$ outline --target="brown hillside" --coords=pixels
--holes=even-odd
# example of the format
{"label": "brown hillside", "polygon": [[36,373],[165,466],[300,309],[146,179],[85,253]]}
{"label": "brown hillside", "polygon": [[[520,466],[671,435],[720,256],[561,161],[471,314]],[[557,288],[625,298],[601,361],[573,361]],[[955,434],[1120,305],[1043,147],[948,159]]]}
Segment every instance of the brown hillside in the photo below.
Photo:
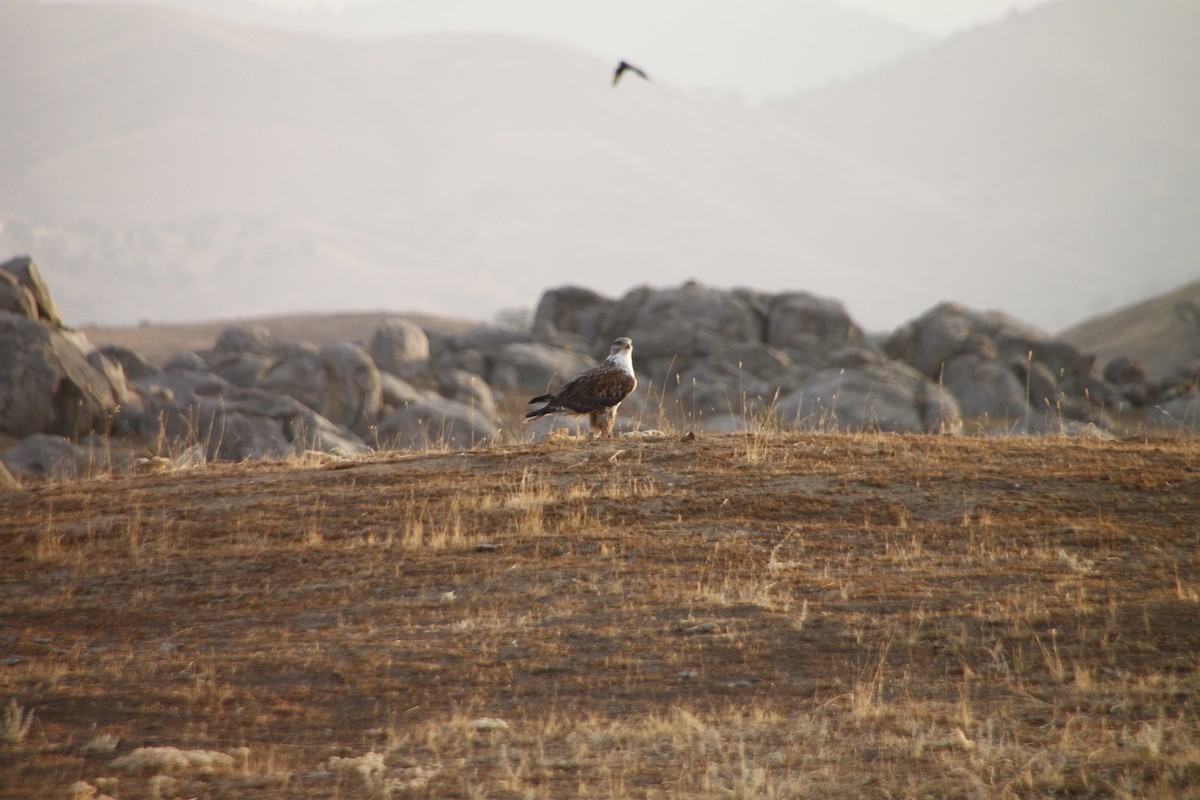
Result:
{"label": "brown hillside", "polygon": [[0,700],[0,797],[66,797],[68,786],[131,800],[160,796],[226,798],[899,797],[1191,797],[1200,783],[1200,554],[1200,452],[1195,441],[1157,443],[879,436],[773,435],[545,443],[453,454],[381,455],[360,461],[224,466],[48,485],[0,494]]}
{"label": "brown hillside", "polygon": [[1096,353],[1101,367],[1113,357],[1124,356],[1137,360],[1151,379],[1159,379],[1176,367],[1200,356],[1200,281],[1195,281],[1174,291],[1116,311],[1089,319],[1058,334],[1062,339],[1083,350]]}
{"label": "brown hillside", "polygon": [[105,326],[81,326],[81,330],[95,346],[118,345],[130,348],[155,364],[160,364],[172,355],[182,350],[200,351],[212,348],[221,331],[234,324],[261,324],[280,340],[304,341],[317,345],[339,342],[367,342],[379,324],[386,319],[400,317],[414,321],[428,331],[457,334],[479,323],[468,320],[426,314],[379,311],[363,312],[282,315],[244,319],[183,323],[149,323],[137,327]]}

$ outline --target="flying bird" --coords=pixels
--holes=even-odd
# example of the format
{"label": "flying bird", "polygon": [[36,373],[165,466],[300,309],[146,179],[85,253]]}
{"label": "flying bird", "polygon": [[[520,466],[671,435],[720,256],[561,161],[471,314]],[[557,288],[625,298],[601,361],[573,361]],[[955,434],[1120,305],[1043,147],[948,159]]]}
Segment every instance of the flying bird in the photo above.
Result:
{"label": "flying bird", "polygon": [[621,402],[632,393],[637,384],[632,363],[632,340],[622,336],[612,343],[608,357],[600,366],[582,373],[564,385],[556,392],[532,398],[529,403],[545,403],[545,405],[526,414],[527,420],[558,412],[568,412],[576,414],[588,414],[592,435],[611,437],[617,410]]}
{"label": "flying bird", "polygon": [[623,60],[622,59],[617,66],[614,72],[611,85],[616,86],[618,82],[626,71],[630,71],[644,79],[649,80],[648,75],[641,69]]}

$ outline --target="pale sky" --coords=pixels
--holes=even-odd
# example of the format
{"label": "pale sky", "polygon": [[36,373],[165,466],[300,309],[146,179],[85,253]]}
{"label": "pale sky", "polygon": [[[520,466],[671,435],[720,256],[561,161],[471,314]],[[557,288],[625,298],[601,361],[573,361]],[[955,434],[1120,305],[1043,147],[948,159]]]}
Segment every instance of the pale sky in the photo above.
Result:
{"label": "pale sky", "polygon": [[[919,30],[934,34],[941,35],[999,18],[1013,10],[1030,8],[1049,0],[839,0],[842,5],[859,8]],[[320,6],[336,8],[363,2],[385,2],[389,0],[254,0],[260,4],[279,8],[310,9]]]}
{"label": "pale sky", "polygon": [[1031,8],[1048,0],[840,0],[842,5],[859,8],[919,30],[940,35],[999,18],[1013,10]]}

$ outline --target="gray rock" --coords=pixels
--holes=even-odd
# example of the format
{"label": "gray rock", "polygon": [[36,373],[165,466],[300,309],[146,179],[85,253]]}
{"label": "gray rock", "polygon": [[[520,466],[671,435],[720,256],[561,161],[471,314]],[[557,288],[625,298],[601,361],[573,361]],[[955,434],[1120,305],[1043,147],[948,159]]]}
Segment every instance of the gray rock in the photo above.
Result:
{"label": "gray rock", "polygon": [[1200,385],[1200,359],[1195,359],[1175,368],[1158,383],[1157,397],[1163,402],[1195,392]]}
{"label": "gray rock", "polygon": [[769,307],[766,324],[765,342],[776,348],[823,354],[835,349],[850,346],[869,350],[869,343],[865,334],[853,321],[840,302],[804,293],[789,293],[777,296]]}
{"label": "gray rock", "polygon": [[267,327],[260,323],[241,323],[227,327],[221,331],[216,340],[213,349],[218,353],[248,353],[266,356],[275,356],[279,343]]}
{"label": "gray rock", "polygon": [[73,339],[60,330],[44,323],[6,312],[0,312],[0,431],[20,437],[35,433],[47,433],[75,437],[90,431],[104,429],[106,420],[114,411],[118,402],[116,391],[104,373],[92,365]]}
{"label": "gray rock", "polygon": [[957,402],[952,395],[911,368],[896,361],[883,366],[870,366],[857,370],[827,369],[812,374],[778,403],[777,412],[780,423],[805,429],[855,431],[915,432],[959,434],[963,427]]}
{"label": "gray rock", "polygon": [[21,286],[25,288],[32,295],[37,311],[36,319],[56,328],[64,328],[61,315],[51,297],[50,291],[41,276],[35,262],[26,256],[11,259],[0,266],[0,270],[13,275]]}
{"label": "gray rock", "polygon": [[469,448],[492,440],[500,431],[490,419],[478,410],[459,402],[443,398],[427,398],[399,408],[379,424],[376,432],[379,447],[412,450]]}
{"label": "gray rock", "polygon": [[250,351],[216,351],[208,357],[207,362],[212,372],[235,386],[243,388],[257,387],[267,375],[274,361],[272,356]]}
{"label": "gray rock", "polygon": [[1023,417],[1028,411],[1025,389],[1012,370],[995,360],[985,359],[973,354],[951,356],[945,363],[942,373],[942,384],[955,398],[964,417],[970,418],[983,417],[1000,420],[1013,420]]}
{"label": "gray rock", "polygon": [[1146,378],[1145,372],[1137,362],[1125,356],[1121,356],[1111,359],[1105,366],[1103,372],[1104,380],[1114,385],[1123,387],[1133,384],[1140,384],[1145,382]]}
{"label": "gray rock", "polygon": [[812,370],[794,365],[786,353],[760,343],[734,343],[724,348],[720,356],[712,358],[689,358],[690,366],[666,382],[664,390],[667,398],[676,404],[684,419],[693,420],[700,417],[727,414],[743,415],[758,414],[767,409],[802,380]]}
{"label": "gray rock", "polygon": [[304,355],[278,362],[272,366],[260,383],[261,389],[289,396],[334,422],[364,433],[378,419],[383,401],[380,375],[373,360],[363,348],[351,343],[337,343],[323,346],[315,355]]}
{"label": "gray rock", "polygon": [[109,359],[97,350],[93,350],[86,355],[87,362],[104,375],[112,390],[117,405],[127,405],[135,400],[134,393],[128,384],[124,370],[120,363]]}
{"label": "gray rock", "polygon": [[32,293],[24,286],[20,282],[16,275],[0,269],[0,310],[31,319],[37,319],[38,313],[36,301]]}
{"label": "gray rock", "polygon": [[397,317],[386,320],[379,324],[373,334],[367,347],[367,352],[379,369],[404,378],[413,377],[415,371],[425,369],[430,356],[430,345],[428,337],[422,328],[412,321]]}
{"label": "gray rock", "polygon": [[891,357],[910,365],[927,377],[936,380],[940,377],[943,364],[951,358],[960,355],[972,355],[985,360],[996,359],[999,355],[994,343],[980,327],[979,315],[955,304],[942,303],[915,319],[898,328],[885,342],[885,352]]}
{"label": "gray rock", "polygon": [[293,398],[256,389],[239,389],[212,375],[194,373],[166,375],[171,385],[145,385],[146,404],[139,433],[157,453],[174,454],[199,446],[208,460],[242,460],[254,458],[276,458],[309,450],[355,454],[366,452],[366,445],[353,433],[336,425]]}
{"label": "gray rock", "polygon": [[765,319],[758,309],[758,296],[748,292],[718,290],[693,281],[676,288],[658,289],[643,287],[630,291],[605,314],[601,340],[595,344],[606,347],[616,336],[629,336],[634,339],[636,360],[639,340],[651,331],[702,331],[728,342],[763,342]]}
{"label": "gray rock", "polygon": [[487,378],[489,385],[500,391],[518,391],[531,394],[543,393],[564,383],[582,372],[595,366],[598,362],[587,355],[563,350],[539,343],[517,342],[500,347],[491,359],[491,366]]}
{"label": "gray rock", "polygon": [[163,372],[207,372],[210,368],[208,362],[198,354],[192,351],[184,350],[176,353],[167,359],[163,367]]}
{"label": "gray rock", "polygon": [[494,418],[496,411],[496,402],[491,388],[479,375],[460,370],[451,370],[444,372],[439,372],[437,376],[439,393],[446,398],[460,402],[479,410],[488,418]]}
{"label": "gray rock", "polygon": [[406,381],[382,370],[380,376],[382,401],[385,406],[390,406],[393,410],[402,404],[415,401],[424,398],[424,393],[418,390]]}
{"label": "gray rock", "polygon": [[557,335],[568,334],[590,345],[604,338],[605,318],[615,304],[614,300],[602,296],[586,288],[569,286],[546,290],[540,299],[534,316],[533,329],[542,337],[548,337],[552,342]]}
{"label": "gray rock", "polygon": [[1188,394],[1178,396],[1166,401],[1151,409],[1147,416],[1147,424],[1173,429],[1200,432],[1200,392],[1194,391]]}
{"label": "gray rock", "polygon": [[0,454],[0,463],[14,475],[68,479],[106,471],[112,467],[108,448],[82,447],[61,436],[46,434],[35,434],[25,438]]}
{"label": "gray rock", "polygon": [[126,347],[115,345],[107,345],[99,348],[98,352],[111,361],[120,364],[127,380],[134,381],[161,373],[160,369],[156,367],[138,353]]}
{"label": "gray rock", "polygon": [[533,342],[535,337],[529,332],[516,330],[509,328],[487,325],[478,325],[452,338],[451,347],[455,350],[479,350],[485,353],[491,353],[508,344]]}

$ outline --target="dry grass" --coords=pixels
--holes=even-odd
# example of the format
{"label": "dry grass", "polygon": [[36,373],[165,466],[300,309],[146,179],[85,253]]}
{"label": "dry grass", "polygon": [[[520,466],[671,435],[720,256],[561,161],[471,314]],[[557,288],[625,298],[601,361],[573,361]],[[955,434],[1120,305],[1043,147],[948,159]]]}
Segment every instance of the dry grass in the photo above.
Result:
{"label": "dry grass", "polygon": [[1193,441],[1127,442],[768,433],[677,439],[553,441],[469,452],[227,466],[39,485],[0,495],[0,703],[9,710],[0,755],[0,797],[430,798],[1179,797],[1200,795],[1200,445]]}

